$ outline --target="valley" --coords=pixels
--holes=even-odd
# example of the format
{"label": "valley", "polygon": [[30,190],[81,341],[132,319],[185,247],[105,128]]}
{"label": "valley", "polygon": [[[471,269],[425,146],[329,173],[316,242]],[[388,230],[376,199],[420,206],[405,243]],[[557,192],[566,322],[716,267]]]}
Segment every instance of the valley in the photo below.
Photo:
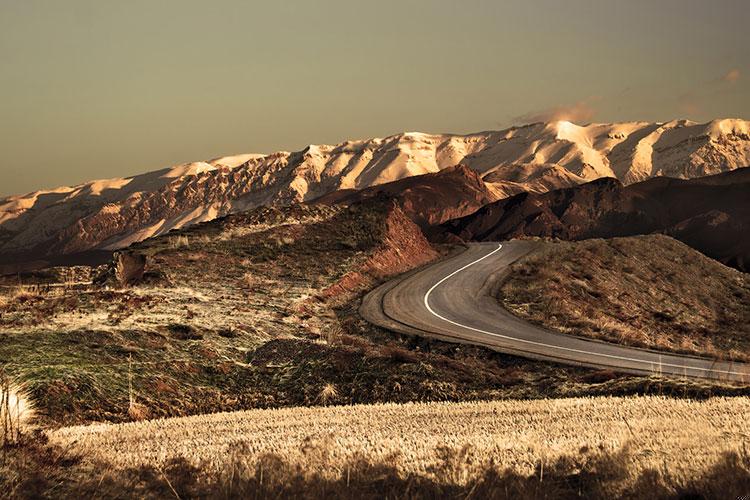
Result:
{"label": "valley", "polygon": [[1,358],[6,374],[26,381],[41,420],[54,425],[187,415],[239,409],[303,405],[577,396],[599,394],[741,394],[744,388],[682,380],[663,380],[557,366],[494,353],[477,347],[451,345],[413,335],[396,335],[368,324],[356,313],[362,293],[393,275],[433,261],[448,249],[429,243],[393,200],[370,201],[349,206],[299,205],[288,208],[259,208],[149,240],[130,248],[110,265],[89,271],[90,285],[67,284],[71,278],[60,275],[60,287],[17,283],[18,277],[5,277],[6,292],[0,296]]}

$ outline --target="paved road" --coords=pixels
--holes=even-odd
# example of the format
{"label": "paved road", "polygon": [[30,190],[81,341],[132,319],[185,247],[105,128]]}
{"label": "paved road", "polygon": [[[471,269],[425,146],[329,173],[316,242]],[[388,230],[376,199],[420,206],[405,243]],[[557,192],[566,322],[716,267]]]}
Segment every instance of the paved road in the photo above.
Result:
{"label": "paved road", "polygon": [[472,245],[462,253],[399,277],[380,286],[365,297],[359,312],[369,321],[377,325],[397,332],[435,337],[444,340],[484,346],[501,352],[573,365],[612,369],[617,371],[636,374],[657,374],[684,377],[750,382],[750,364],[722,362],[697,357],[671,354],[629,347],[552,332],[522,320],[502,308],[494,297],[494,288],[498,287],[510,264],[537,248],[539,243],[528,241],[512,241],[503,243],[480,243]]}

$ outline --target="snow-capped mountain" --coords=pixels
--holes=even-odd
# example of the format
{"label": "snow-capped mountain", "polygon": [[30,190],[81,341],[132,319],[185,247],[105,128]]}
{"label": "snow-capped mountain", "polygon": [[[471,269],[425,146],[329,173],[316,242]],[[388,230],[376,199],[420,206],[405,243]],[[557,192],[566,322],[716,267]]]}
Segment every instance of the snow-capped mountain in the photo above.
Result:
{"label": "snow-capped mountain", "polygon": [[187,164],[128,178],[104,180],[0,199],[0,264],[99,249],[116,249],[169,230],[260,205],[283,205],[311,200],[340,189],[360,189],[463,164],[479,173],[496,200],[524,190],[539,192],[569,186],[602,177],[614,177],[628,184],[656,176],[694,178],[750,165],[750,122],[737,119],[723,119],[701,124],[685,121],[662,123],[634,122],[580,126],[564,121],[542,123],[465,135],[405,133],[383,138],[349,141],[336,145],[311,145],[301,151],[240,155]]}

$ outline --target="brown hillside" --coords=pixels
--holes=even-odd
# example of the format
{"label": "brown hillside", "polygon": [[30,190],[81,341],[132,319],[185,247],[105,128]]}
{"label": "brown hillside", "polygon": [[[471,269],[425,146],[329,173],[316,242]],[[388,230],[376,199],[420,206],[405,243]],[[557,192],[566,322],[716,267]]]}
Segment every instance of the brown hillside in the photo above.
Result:
{"label": "brown hillside", "polygon": [[727,267],[666,236],[653,235],[605,240],[595,239],[578,242],[547,242],[542,249],[516,263],[499,296],[504,306],[523,318],[566,333],[646,348],[745,361],[750,360],[750,276]]}
{"label": "brown hillside", "polygon": [[599,237],[604,238],[654,233],[662,233],[675,237],[711,257],[741,270],[749,270],[750,258],[750,167],[710,177],[688,180],[656,178],[625,187],[617,179],[605,178],[575,187],[542,194],[524,193],[488,205],[465,217],[450,221],[430,231],[434,238],[445,238],[447,234],[466,240],[492,241],[525,236],[554,237],[571,240]]}
{"label": "brown hillside", "polygon": [[315,200],[316,204],[349,204],[377,198],[394,198],[405,214],[421,227],[425,227],[466,215],[495,200],[492,190],[483,181],[479,173],[464,165],[458,165],[439,172],[412,177],[360,190],[344,190],[331,193]]}

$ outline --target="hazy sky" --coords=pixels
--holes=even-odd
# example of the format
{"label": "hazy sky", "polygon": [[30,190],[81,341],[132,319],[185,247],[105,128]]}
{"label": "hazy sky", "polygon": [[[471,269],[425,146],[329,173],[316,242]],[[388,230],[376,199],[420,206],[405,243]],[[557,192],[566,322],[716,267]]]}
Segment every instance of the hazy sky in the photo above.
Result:
{"label": "hazy sky", "polygon": [[311,143],[335,143],[346,139],[388,135],[402,131],[466,132],[501,128],[513,123],[551,117],[567,117],[577,121],[666,120],[678,118],[750,117],[750,2],[746,0],[548,0],[544,1],[456,0],[297,1],[89,0],[0,0],[0,195],[106,177],[130,175],[178,163],[242,152],[297,150]]}

